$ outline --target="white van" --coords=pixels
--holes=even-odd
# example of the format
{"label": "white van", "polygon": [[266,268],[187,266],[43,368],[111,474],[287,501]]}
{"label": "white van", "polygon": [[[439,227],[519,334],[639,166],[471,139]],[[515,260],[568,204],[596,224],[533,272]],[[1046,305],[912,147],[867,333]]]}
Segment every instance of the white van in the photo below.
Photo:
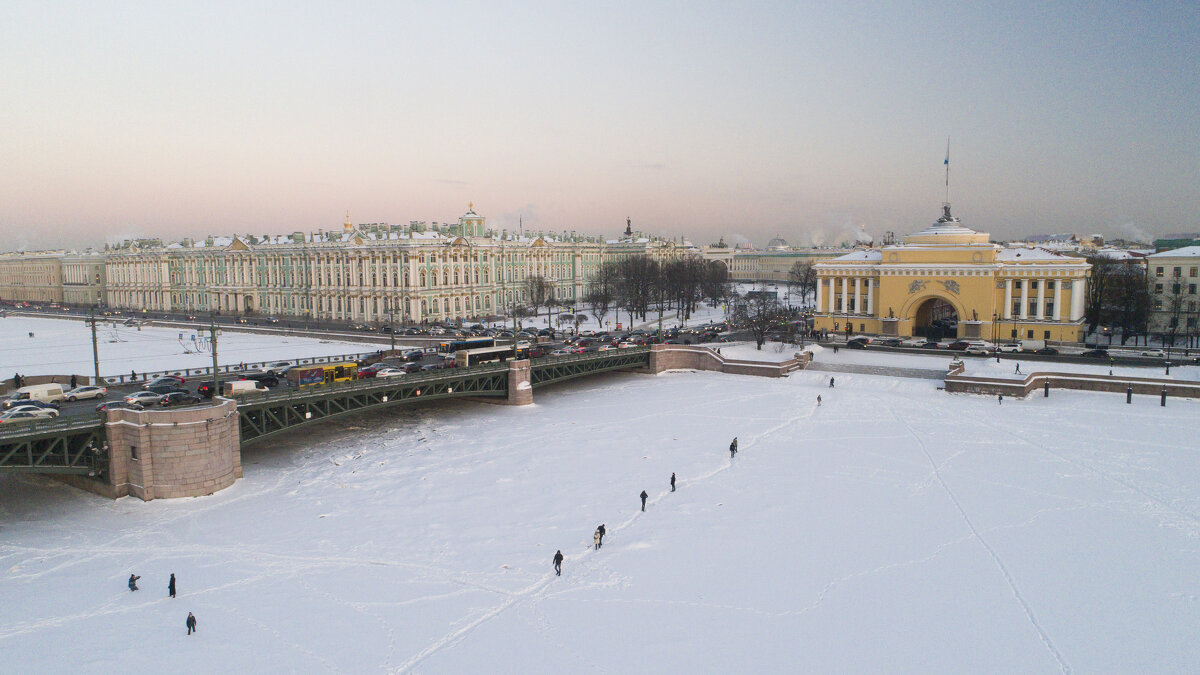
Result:
{"label": "white van", "polygon": [[227,381],[222,383],[222,395],[226,397],[242,397],[252,395],[266,394],[270,389],[259,381],[251,380],[236,380],[234,381]]}
{"label": "white van", "polygon": [[63,385],[55,383],[48,383],[46,384],[38,384],[25,386],[18,389],[11,394],[8,400],[16,402],[33,400],[48,403],[52,403],[65,399]]}

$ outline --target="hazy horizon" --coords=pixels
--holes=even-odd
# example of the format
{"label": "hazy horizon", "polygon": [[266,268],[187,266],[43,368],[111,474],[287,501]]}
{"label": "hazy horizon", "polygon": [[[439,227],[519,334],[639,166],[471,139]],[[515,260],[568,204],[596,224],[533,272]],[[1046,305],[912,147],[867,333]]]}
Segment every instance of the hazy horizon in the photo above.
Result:
{"label": "hazy horizon", "polygon": [[759,245],[778,235],[797,245],[838,242],[863,226],[872,236],[917,231],[940,215],[946,137],[952,136],[950,201],[964,224],[1003,240],[1056,231],[1133,238],[1200,230],[1200,86],[1200,8],[1193,4],[1011,3],[998,7],[845,5],[801,2],[635,4],[577,7],[554,3],[399,5],[178,4],[45,4],[17,0],[0,7],[0,84],[8,96],[0,111],[0,250],[96,246],[133,236],[176,238],[339,229],[348,210],[354,222],[455,221],[471,201],[491,226],[616,236],[630,216],[636,230],[703,243],[748,240]]}

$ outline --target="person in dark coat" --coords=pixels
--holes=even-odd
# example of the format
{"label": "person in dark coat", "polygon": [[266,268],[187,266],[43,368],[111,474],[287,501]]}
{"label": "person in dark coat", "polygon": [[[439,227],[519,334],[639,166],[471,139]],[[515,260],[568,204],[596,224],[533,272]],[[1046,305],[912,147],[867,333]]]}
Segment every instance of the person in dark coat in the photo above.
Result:
{"label": "person in dark coat", "polygon": [[176,597],[176,584],[175,575],[172,573],[170,576],[168,587],[169,597],[174,598]]}
{"label": "person in dark coat", "polygon": [[829,387],[831,388],[835,388],[835,378],[831,376],[829,383]]}
{"label": "person in dark coat", "polygon": [[731,443],[729,448],[731,455],[731,460],[735,456],[737,452],[738,442],[736,436]]}
{"label": "person in dark coat", "polygon": [[998,394],[998,404],[1002,406],[1003,396],[1002,394]]}
{"label": "person in dark coat", "polygon": [[817,401],[818,407],[820,407],[822,403],[822,399],[820,395],[817,396]]}
{"label": "person in dark coat", "polygon": [[564,557],[560,550],[558,550],[555,555],[553,561],[555,570],[557,576],[561,576],[561,567]]}
{"label": "person in dark coat", "polygon": [[73,374],[70,379],[70,388],[74,390],[77,386],[77,375]]}
{"label": "person in dark coat", "polygon": [[141,577],[132,573],[128,582],[128,586],[131,591],[135,591],[139,590],[136,583]]}
{"label": "person in dark coat", "polygon": [[606,528],[604,524],[602,524],[598,527],[597,532],[599,536],[599,543],[601,547],[603,543],[603,539],[606,534]]}
{"label": "person in dark coat", "polygon": [[188,636],[194,632],[196,632],[197,628],[196,626],[197,622],[195,617],[193,613],[190,612],[186,621],[186,625],[188,630]]}
{"label": "person in dark coat", "polygon": [[670,478],[670,482],[671,490],[672,492],[676,491],[676,478],[675,473],[672,473]]}
{"label": "person in dark coat", "polygon": [[137,379],[136,371],[131,369],[131,381],[133,381]]}
{"label": "person in dark coat", "polygon": [[648,495],[644,489],[640,494],[641,504],[641,509],[644,513]]}

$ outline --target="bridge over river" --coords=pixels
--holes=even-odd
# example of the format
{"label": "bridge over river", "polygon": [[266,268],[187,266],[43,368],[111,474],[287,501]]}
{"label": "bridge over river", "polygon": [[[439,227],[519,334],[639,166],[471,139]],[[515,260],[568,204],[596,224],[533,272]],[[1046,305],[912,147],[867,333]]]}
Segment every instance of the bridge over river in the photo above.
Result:
{"label": "bridge over river", "polygon": [[[0,430],[0,472],[28,472],[64,475],[65,482],[109,496],[133,494],[144,498],[206,494],[232,483],[241,473],[239,449],[300,427],[338,417],[385,407],[455,397],[477,398],[518,405],[532,402],[532,389],[584,376],[620,370],[657,373],[650,345],[524,361],[512,361],[398,376],[275,391],[263,396],[237,401],[222,398],[210,405],[147,411],[114,410],[100,415],[77,415],[17,425]],[[221,458],[232,453],[236,457],[227,461]],[[152,484],[166,489],[150,489]]]}

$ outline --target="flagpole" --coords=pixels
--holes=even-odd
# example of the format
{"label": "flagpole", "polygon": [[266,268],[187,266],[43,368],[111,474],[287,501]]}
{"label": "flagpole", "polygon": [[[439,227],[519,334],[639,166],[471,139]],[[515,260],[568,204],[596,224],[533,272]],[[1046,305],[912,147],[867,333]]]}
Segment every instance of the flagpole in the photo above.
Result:
{"label": "flagpole", "polygon": [[950,155],[950,138],[948,135],[947,140],[947,144],[946,157],[944,161],[945,169],[945,202],[949,204],[949,175],[950,167],[949,163]]}

